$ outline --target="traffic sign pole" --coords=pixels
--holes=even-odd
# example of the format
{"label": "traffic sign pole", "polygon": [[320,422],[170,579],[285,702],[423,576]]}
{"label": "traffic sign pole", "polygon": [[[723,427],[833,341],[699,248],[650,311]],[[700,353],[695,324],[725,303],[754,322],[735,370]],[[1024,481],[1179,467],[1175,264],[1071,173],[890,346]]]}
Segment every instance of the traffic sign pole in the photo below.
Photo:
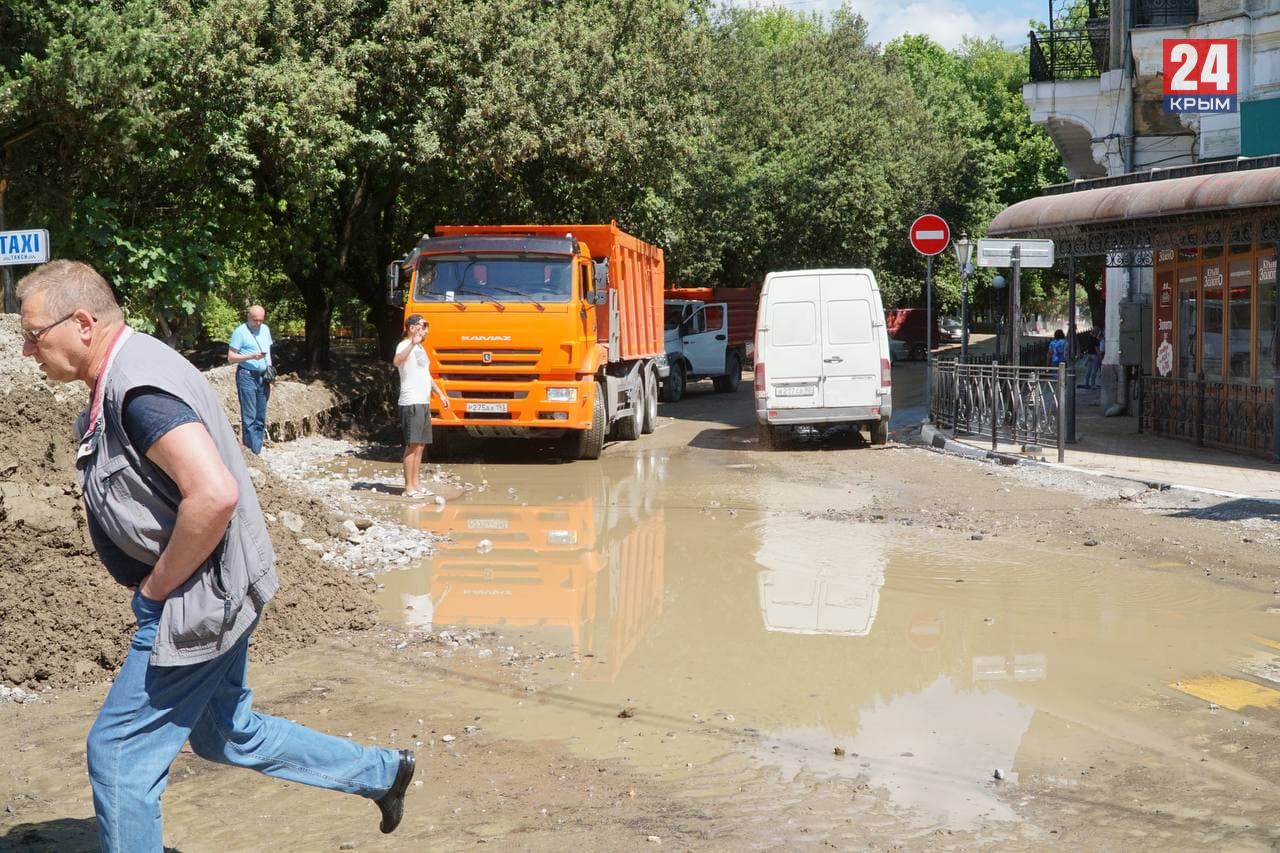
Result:
{"label": "traffic sign pole", "polygon": [[926,255],[926,398],[928,402],[928,409],[931,419],[933,410],[932,399],[932,352],[933,348],[932,333],[932,268],[933,255]]}
{"label": "traffic sign pole", "polygon": [[[14,282],[12,274],[8,266],[0,266],[0,281],[3,287],[3,313],[18,313],[18,307]],[[8,180],[0,179],[0,231],[4,231],[6,227],[5,218],[5,200]]]}

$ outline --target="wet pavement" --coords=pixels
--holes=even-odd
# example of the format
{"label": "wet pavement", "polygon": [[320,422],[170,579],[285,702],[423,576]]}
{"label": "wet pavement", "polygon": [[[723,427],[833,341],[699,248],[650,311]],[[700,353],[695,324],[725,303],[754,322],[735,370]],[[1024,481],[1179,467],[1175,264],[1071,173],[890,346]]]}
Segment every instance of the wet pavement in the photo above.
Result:
{"label": "wet pavement", "polygon": [[[404,524],[450,535],[433,559],[379,576],[384,618],[432,631],[452,626],[497,631],[517,664],[521,655],[551,656],[548,665],[525,674],[527,696],[516,704],[478,684],[474,696],[490,731],[517,738],[561,740],[584,756],[627,759],[648,771],[726,794],[753,771],[787,779],[848,778],[876,792],[906,826],[980,832],[988,841],[1037,812],[1036,797],[1126,757],[1175,779],[1193,770],[1206,784],[1275,792],[1267,778],[1213,750],[1188,747],[1222,707],[1240,709],[1242,717],[1221,724],[1271,728],[1264,709],[1280,702],[1280,692],[1241,677],[1250,660],[1270,660],[1280,616],[1267,611],[1271,597],[1173,572],[1174,563],[1092,560],[1053,546],[984,540],[961,552],[924,529],[857,521],[887,485],[865,475],[835,484],[787,465],[787,454],[761,455],[730,434],[716,451],[694,451],[698,441],[647,450],[643,443],[613,448],[598,464],[532,465],[505,461],[448,463],[448,471],[484,488],[398,509]],[[1194,813],[1194,795],[1165,807],[1173,815]]]}

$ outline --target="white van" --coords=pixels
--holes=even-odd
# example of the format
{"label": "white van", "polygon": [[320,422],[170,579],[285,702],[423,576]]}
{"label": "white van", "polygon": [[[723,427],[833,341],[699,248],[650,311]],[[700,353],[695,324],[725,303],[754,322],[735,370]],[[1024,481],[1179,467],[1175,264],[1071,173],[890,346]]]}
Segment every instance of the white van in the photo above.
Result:
{"label": "white van", "polygon": [[865,269],[833,269],[768,273],[760,296],[755,339],[755,401],[762,442],[771,442],[779,427],[847,424],[867,430],[872,444],[886,444],[891,413],[891,358],[880,293],[873,272]]}

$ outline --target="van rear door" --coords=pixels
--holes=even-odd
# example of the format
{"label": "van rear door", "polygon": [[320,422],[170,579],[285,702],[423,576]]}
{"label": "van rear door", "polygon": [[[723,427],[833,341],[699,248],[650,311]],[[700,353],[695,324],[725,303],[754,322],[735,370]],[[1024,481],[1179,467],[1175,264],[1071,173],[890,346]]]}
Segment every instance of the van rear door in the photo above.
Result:
{"label": "van rear door", "polygon": [[880,346],[873,333],[873,296],[870,279],[863,273],[822,275],[820,284],[823,330],[821,351],[823,372],[822,405],[829,408],[879,405]]}
{"label": "van rear door", "polygon": [[781,276],[770,281],[764,358],[768,385],[767,406],[774,409],[822,407],[821,377],[823,364],[819,330],[820,312],[820,280],[818,275]]}

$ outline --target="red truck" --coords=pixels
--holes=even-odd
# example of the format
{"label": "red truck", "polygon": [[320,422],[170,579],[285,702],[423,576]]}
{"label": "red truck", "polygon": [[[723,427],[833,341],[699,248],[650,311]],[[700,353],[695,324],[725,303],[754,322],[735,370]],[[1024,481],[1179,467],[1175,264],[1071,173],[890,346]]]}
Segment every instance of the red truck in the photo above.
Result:
{"label": "red truck", "polygon": [[[911,359],[922,360],[928,355],[927,332],[927,310],[922,308],[886,309],[885,320],[889,338],[900,341],[906,345]],[[935,348],[942,342],[941,330],[936,312],[933,319],[933,330],[932,343]]]}

